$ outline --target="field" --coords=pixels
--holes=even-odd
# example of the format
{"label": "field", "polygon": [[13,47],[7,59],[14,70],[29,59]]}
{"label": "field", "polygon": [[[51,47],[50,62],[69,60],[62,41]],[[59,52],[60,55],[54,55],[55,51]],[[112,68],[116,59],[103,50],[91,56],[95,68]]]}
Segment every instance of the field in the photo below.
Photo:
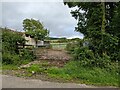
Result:
{"label": "field", "polygon": [[67,43],[49,43],[51,44],[53,49],[57,49],[60,50],[58,49],[62,50],[66,48]]}

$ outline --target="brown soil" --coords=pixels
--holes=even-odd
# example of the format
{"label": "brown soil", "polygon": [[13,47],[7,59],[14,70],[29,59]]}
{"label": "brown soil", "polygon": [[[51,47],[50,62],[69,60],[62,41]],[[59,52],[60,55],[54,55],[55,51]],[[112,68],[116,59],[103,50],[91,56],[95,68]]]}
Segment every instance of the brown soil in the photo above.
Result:
{"label": "brown soil", "polygon": [[39,60],[43,59],[41,60],[47,60],[45,59],[50,60],[69,60],[71,58],[69,54],[66,54],[68,53],[64,50],[60,50],[46,49],[37,49],[35,53],[36,53],[37,59]]}
{"label": "brown soil", "polygon": [[37,49],[35,52],[36,56],[36,60],[32,62],[28,63],[30,64],[22,65],[21,68],[23,68],[28,67],[33,64],[37,64],[41,63],[45,61],[47,61],[49,65],[60,67],[63,67],[71,58],[71,56],[64,50],[60,50],[46,49]]}

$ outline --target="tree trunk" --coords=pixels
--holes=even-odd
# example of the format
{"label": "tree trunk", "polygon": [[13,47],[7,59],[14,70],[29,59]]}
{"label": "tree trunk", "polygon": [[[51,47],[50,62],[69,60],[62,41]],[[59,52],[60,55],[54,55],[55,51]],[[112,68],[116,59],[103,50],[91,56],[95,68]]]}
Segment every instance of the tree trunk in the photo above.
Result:
{"label": "tree trunk", "polygon": [[101,29],[102,33],[105,33],[105,21],[106,23],[105,16],[105,4],[104,0],[100,0],[103,2],[101,2],[102,6],[102,14],[103,12],[102,21],[102,25]]}
{"label": "tree trunk", "polygon": [[106,54],[106,51],[104,47],[104,36],[103,36],[105,33],[105,26],[106,22],[105,13],[105,0],[101,0],[102,10],[102,25],[101,29],[102,35],[102,44],[103,50],[102,51],[102,55]]}

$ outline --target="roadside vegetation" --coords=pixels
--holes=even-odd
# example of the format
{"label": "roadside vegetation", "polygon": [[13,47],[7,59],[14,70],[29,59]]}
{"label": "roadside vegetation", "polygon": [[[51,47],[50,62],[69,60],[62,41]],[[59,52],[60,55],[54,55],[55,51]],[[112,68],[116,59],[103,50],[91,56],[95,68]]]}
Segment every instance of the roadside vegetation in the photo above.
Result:
{"label": "roadside vegetation", "polygon": [[80,65],[81,62],[76,61],[72,61],[68,63],[62,68],[60,70],[59,68],[55,68],[53,67],[48,69],[48,71],[47,71],[49,76],[51,77],[58,78],[62,78],[70,81],[73,80],[80,83],[91,84],[95,85],[112,86],[118,86],[119,81],[118,78],[118,73],[117,69],[118,71],[117,67],[118,68],[116,65],[112,66],[111,64],[111,69],[107,70],[108,69],[103,69],[98,67],[94,67],[88,68],[90,67],[84,67]]}
{"label": "roadside vegetation", "polygon": [[19,49],[18,44],[19,42],[19,44],[23,44],[25,43],[25,39],[22,37],[21,33],[15,32],[17,31],[13,31],[9,29],[4,28],[6,29],[2,29],[2,65],[18,65],[18,66],[25,63],[32,61],[33,61],[34,57],[33,53],[27,49]]}
{"label": "roadside vegetation", "polygon": [[[120,74],[119,69],[120,49],[120,35],[119,31],[120,27],[119,23],[120,19],[119,17],[120,15],[120,3],[107,3],[103,2],[99,3],[92,3],[94,2],[86,3],[84,2],[80,3],[64,2],[71,8],[76,6],[79,8],[74,11],[71,12],[72,15],[78,22],[76,29],[77,32],[80,32],[84,34],[84,39],[75,39],[67,40],[64,38],[61,40],[51,40],[51,48],[62,48],[68,51],[67,52],[74,58],[67,63],[62,67],[52,66],[47,62],[43,62],[36,64],[34,64],[28,67],[24,68],[20,68],[16,69],[16,65],[20,66],[21,64],[25,64],[27,61],[30,62],[34,60],[34,56],[32,52],[30,52],[26,49],[21,50],[23,51],[18,51],[18,49],[16,43],[24,43],[25,41],[19,34],[3,30],[2,41],[3,41],[2,52],[3,58],[2,56],[3,62],[3,69],[22,70],[24,70],[24,74],[19,73],[17,76],[27,76],[32,77],[36,75],[47,75],[47,77],[53,78],[59,80],[67,81],[72,82],[82,83],[95,85],[102,86],[115,86],[119,87],[119,80]],[[36,43],[39,38],[45,38],[45,36],[37,37],[35,33],[38,31],[36,31],[32,34],[31,31],[32,26],[30,26],[30,30],[27,30],[28,19],[27,19],[23,22],[27,22],[26,23],[24,27],[26,29],[27,33],[28,34],[35,35],[33,36],[38,38],[36,38]],[[46,36],[48,33],[46,29],[45,28],[46,32],[43,32]],[[81,9],[85,11],[82,13],[80,12]],[[35,29],[39,31],[39,28]],[[58,44],[55,44],[56,41]],[[60,43],[61,43],[63,44],[61,46]]]}
{"label": "roadside vegetation", "polygon": [[[119,76],[120,78],[119,69],[119,65],[118,67],[119,62],[120,54],[119,56],[120,50],[120,37],[119,39],[120,33],[118,32],[120,27],[120,26],[118,26],[120,22],[118,21],[120,18],[119,19],[120,13],[120,2],[116,3],[112,3],[102,2],[96,3],[90,2],[92,3],[81,2],[83,3],[75,2],[77,3],[69,2],[65,2],[63,3],[69,6],[69,8],[78,7],[76,10],[72,11],[71,10],[72,17],[74,17],[78,22],[77,27],[74,29],[78,32],[80,32],[84,34],[84,39],[80,40],[76,42],[75,41],[70,43],[67,45],[67,49],[71,54],[74,58],[74,62],[78,62],[73,66],[75,71],[76,65],[77,65],[80,67],[84,67],[85,72],[84,73],[80,78],[84,79],[84,80],[89,82],[92,80],[92,83],[98,83],[107,85],[109,82],[109,85],[112,81],[112,85],[119,85]],[[82,12],[81,14],[80,10],[84,10],[83,14]],[[78,72],[81,71],[81,68],[79,68]],[[76,75],[79,77],[79,74]],[[87,78],[87,74],[88,76],[89,78]],[[90,78],[94,77],[93,79]]]}
{"label": "roadside vegetation", "polygon": [[[89,84],[101,86],[118,86],[119,80],[119,74],[118,63],[116,62],[110,62],[110,58],[106,57],[103,61],[103,58],[95,58],[93,53],[90,49],[89,51],[89,47],[86,47],[82,45],[83,40],[79,39],[71,40],[71,42],[66,45],[66,49],[71,56],[73,56],[73,60],[70,60],[65,66],[61,67],[54,66],[50,65],[47,61],[36,64],[34,64],[29,67],[23,68],[19,68],[21,64],[26,64],[34,60],[36,58],[32,58],[35,56],[27,49],[22,49],[25,51],[23,52],[10,53],[10,55],[5,53],[5,51],[4,51],[2,59],[3,59],[3,65],[2,69],[5,70],[11,70],[19,73],[16,73],[15,74],[16,76],[23,77],[33,77],[36,75],[44,75],[48,77],[49,78],[53,78],[53,81],[58,80],[59,80],[62,82],[72,82]],[[20,71],[24,71],[24,73],[20,73],[20,72]],[[62,47],[58,45],[58,49],[60,47]],[[6,32],[10,34],[11,32]],[[89,58],[89,59],[87,58],[88,56]],[[12,36],[11,38],[13,38]],[[12,45],[14,45],[13,43]],[[4,47],[4,45],[2,46]],[[2,49],[4,50],[6,49]],[[9,50],[8,52],[10,52]],[[4,36],[4,33],[3,34]],[[13,49],[12,50],[13,52]]]}
{"label": "roadside vegetation", "polygon": [[[28,63],[34,60],[35,58],[34,51],[34,47],[29,47],[25,48],[24,45],[25,47],[25,42],[27,42],[23,36],[23,33],[21,32],[16,31],[5,28],[1,28],[2,34],[2,64],[5,65],[16,65],[20,66],[19,65]],[[44,40],[44,39],[48,34],[49,33],[47,29],[44,29],[43,24],[42,26],[41,22],[38,21],[33,19],[27,19],[23,20],[23,27],[25,31],[25,35],[30,35],[30,36],[35,38],[36,44],[37,45],[38,40]]]}
{"label": "roadside vegetation", "polygon": [[[119,78],[118,80],[119,76],[118,67],[117,62],[115,65],[115,63],[109,66],[111,67],[107,68],[93,67],[81,66],[80,63],[82,62],[73,60],[71,61],[69,61],[65,66],[61,67],[59,67],[51,65],[47,62],[43,62],[36,64],[31,65],[30,67],[22,68],[20,70],[24,71],[24,73],[16,73],[15,75],[19,76],[20,77],[35,78],[39,79],[38,77],[43,75],[47,77],[45,78],[40,77],[40,79],[45,80],[52,81],[50,80],[54,81],[65,82],[82,83],[90,85],[103,86],[114,86],[119,87]],[[19,70],[18,68],[14,67],[14,69],[12,66],[12,70]],[[8,65],[7,67],[3,67],[5,68],[9,68]]]}

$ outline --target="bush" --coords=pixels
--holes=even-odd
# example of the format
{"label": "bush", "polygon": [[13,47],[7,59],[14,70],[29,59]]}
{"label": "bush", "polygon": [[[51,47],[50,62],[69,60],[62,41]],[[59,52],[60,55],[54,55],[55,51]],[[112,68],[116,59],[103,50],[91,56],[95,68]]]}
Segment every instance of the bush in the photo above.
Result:
{"label": "bush", "polygon": [[23,64],[23,63],[32,61],[35,57],[33,54],[33,53],[26,49],[24,49],[20,51],[20,54],[11,54],[10,52],[6,52],[2,54],[2,63],[7,65],[8,64],[18,65]]}
{"label": "bush", "polygon": [[96,67],[107,68],[108,68],[111,62],[111,60],[109,56],[105,54],[104,53],[102,57],[101,57],[98,55],[95,59],[93,63],[94,63]]}
{"label": "bush", "polygon": [[35,57],[33,53],[34,52],[27,49],[23,49],[19,51],[19,55],[22,60],[27,60],[32,61]]}
{"label": "bush", "polygon": [[72,39],[74,40],[70,40],[68,44],[67,42],[66,49],[66,50],[70,52],[71,53],[73,53],[75,49],[75,48],[80,47],[84,46],[83,45],[83,40],[77,39],[78,40],[74,39],[76,40]]}
{"label": "bush", "polygon": [[105,54],[101,57],[102,56],[98,56],[100,55],[96,53],[95,55],[93,51],[88,48],[90,47],[75,47],[72,52],[74,59],[74,60],[81,61],[78,63],[82,66],[93,67],[99,67],[103,68],[108,67],[111,61],[109,56]]}
{"label": "bush", "polygon": [[[112,58],[118,58],[118,53],[113,53],[110,55],[106,52],[107,53],[103,53],[99,54],[101,53],[97,51],[100,51],[96,48],[91,48],[93,47],[97,47],[95,46],[91,46],[91,43],[88,43],[88,45],[85,45],[83,46],[84,43],[88,41],[85,41],[88,39],[82,39],[84,40],[74,41],[73,42],[68,44],[66,48],[73,56],[74,58],[74,60],[80,61],[79,64],[83,66],[92,67],[98,67],[105,68],[109,67],[110,63],[112,63]],[[115,59],[114,61],[116,61]]]}
{"label": "bush", "polygon": [[92,63],[93,65],[92,61],[93,62],[95,57],[94,56],[93,52],[86,47],[78,47],[77,49],[76,47],[73,53],[74,59],[78,61],[79,60],[81,65],[84,66],[93,66]]}
{"label": "bush", "polygon": [[74,58],[80,60],[82,60],[86,58],[89,59],[94,59],[94,55],[93,52],[86,47],[77,47],[76,49],[75,47],[73,54],[74,54]]}
{"label": "bush", "polygon": [[19,65],[21,62],[19,56],[19,55],[12,54],[8,53],[4,53],[2,56],[2,60],[3,64],[7,64],[5,65],[10,64]]}
{"label": "bush", "polygon": [[3,42],[2,47],[3,52],[5,52],[9,51],[11,53],[15,53],[13,54],[18,53],[18,48],[17,43],[23,44],[25,41],[25,39],[17,32],[7,29],[2,29],[2,44]]}
{"label": "bush", "polygon": [[75,47],[72,43],[68,43],[66,46],[66,50],[68,50],[71,54],[73,52]]}
{"label": "bush", "polygon": [[2,29],[2,61],[4,64],[8,64],[19,65],[26,61],[32,61],[34,59],[33,52],[30,51],[26,49],[24,49],[19,52],[18,48],[18,44],[17,46],[18,42],[20,44],[24,44],[25,40],[20,33],[10,30],[5,28],[6,29]]}

